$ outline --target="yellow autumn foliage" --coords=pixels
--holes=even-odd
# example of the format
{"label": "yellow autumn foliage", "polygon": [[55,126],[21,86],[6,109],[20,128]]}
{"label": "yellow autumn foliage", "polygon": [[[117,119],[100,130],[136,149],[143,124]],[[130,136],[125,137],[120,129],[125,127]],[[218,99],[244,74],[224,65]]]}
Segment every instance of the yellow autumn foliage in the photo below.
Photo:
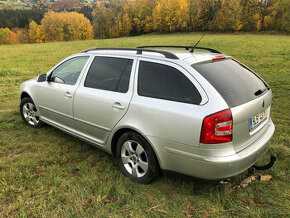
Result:
{"label": "yellow autumn foliage", "polygon": [[154,29],[161,32],[186,31],[188,22],[189,22],[189,17],[188,13],[189,9],[188,2],[187,0],[159,0],[156,6],[153,11],[153,21]]}
{"label": "yellow autumn foliage", "polygon": [[74,12],[66,12],[58,13],[51,11],[44,15],[44,17],[41,21],[41,25],[37,25],[33,20],[29,26],[29,33],[31,42],[39,42],[60,41],[80,40],[93,39],[93,30],[89,20],[85,18],[83,14],[81,14]]}

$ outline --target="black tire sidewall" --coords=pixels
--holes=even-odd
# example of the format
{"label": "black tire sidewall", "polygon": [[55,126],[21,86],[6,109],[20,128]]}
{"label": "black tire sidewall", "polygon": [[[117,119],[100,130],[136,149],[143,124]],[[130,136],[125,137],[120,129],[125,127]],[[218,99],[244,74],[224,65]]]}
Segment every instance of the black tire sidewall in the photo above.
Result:
{"label": "black tire sidewall", "polygon": [[[132,181],[143,184],[148,184],[155,180],[158,177],[159,173],[159,165],[157,159],[153,150],[148,142],[140,135],[136,133],[132,132],[126,132],[118,139],[117,146],[116,155],[118,163],[119,166],[123,174],[130,178]],[[133,140],[139,143],[143,148],[147,154],[148,162],[148,169],[145,175],[141,177],[135,177],[130,174],[126,169],[123,164],[121,157],[121,149],[123,144],[129,140]]]}
{"label": "black tire sidewall", "polygon": [[36,125],[32,125],[27,122],[23,114],[23,108],[24,104],[29,103],[33,103],[31,104],[35,105],[31,98],[26,97],[22,99],[20,105],[20,114],[25,124],[31,127],[35,128],[39,128],[43,126],[43,122],[39,120],[39,123]]}

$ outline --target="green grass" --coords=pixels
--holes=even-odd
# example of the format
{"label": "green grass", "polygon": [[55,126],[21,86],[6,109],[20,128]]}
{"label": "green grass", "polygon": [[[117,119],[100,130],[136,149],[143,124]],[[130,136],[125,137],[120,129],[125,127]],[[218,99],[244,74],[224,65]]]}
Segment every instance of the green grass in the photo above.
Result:
{"label": "green grass", "polygon": [[[270,84],[274,95],[271,115],[276,126],[276,130],[269,152],[259,163],[265,163],[268,159],[271,152],[278,153],[278,160],[274,167],[266,171],[255,174],[269,174],[273,175],[273,180],[268,182],[253,182],[248,187],[234,190],[214,182],[202,181],[194,178],[172,174],[165,174],[151,185],[141,185],[133,183],[121,173],[114,158],[108,154],[94,147],[49,126],[39,129],[31,129],[23,123],[19,114],[19,84],[24,81],[47,71],[58,62],[69,55],[91,47],[111,46],[116,47],[133,47],[142,45],[155,44],[192,45],[200,38],[201,34],[171,34],[169,35],[150,35],[126,38],[87,41],[59,42],[43,44],[33,44],[0,46],[0,205],[0,216],[135,216],[173,216],[177,217],[188,216],[245,216],[272,217],[289,216],[290,207],[289,164],[289,133],[290,115],[289,111],[290,81],[290,37],[285,35],[266,35],[244,34],[237,35],[223,34],[210,34],[205,36],[200,45],[211,47],[233,56],[253,69]],[[233,182],[237,184],[245,177],[246,172],[233,178]]]}

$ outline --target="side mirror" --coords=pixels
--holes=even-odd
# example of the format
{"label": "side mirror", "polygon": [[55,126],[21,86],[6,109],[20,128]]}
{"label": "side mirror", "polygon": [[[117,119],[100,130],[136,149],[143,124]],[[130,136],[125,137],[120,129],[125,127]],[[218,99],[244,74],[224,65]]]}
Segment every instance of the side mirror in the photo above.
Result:
{"label": "side mirror", "polygon": [[42,74],[38,76],[37,82],[42,82],[47,81],[47,75],[46,74]]}

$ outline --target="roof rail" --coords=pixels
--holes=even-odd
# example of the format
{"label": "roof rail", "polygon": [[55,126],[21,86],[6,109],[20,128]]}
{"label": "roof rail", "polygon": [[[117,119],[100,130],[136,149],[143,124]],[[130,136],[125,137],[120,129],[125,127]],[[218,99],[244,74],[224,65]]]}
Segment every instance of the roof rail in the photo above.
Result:
{"label": "roof rail", "polygon": [[157,46],[159,45],[154,45],[152,46],[141,46],[136,48],[183,48],[187,50],[191,50],[190,49],[192,50],[189,52],[193,52],[195,50],[193,49],[198,49],[205,50],[209,51],[213,53],[217,53],[221,54],[222,53],[214,49],[204,47],[200,47],[186,46],[174,46],[168,45],[170,46],[165,45]]}
{"label": "roof rail", "polygon": [[151,52],[158,53],[163,55],[167,58],[174,59],[180,59],[177,56],[170,52],[157,50],[150,49],[136,48],[112,48],[107,47],[103,48],[93,48],[87,49],[83,51],[81,51],[81,53],[85,53],[91,51],[106,50],[123,51],[135,51],[138,53],[135,53],[141,55],[143,51],[144,52]]}

